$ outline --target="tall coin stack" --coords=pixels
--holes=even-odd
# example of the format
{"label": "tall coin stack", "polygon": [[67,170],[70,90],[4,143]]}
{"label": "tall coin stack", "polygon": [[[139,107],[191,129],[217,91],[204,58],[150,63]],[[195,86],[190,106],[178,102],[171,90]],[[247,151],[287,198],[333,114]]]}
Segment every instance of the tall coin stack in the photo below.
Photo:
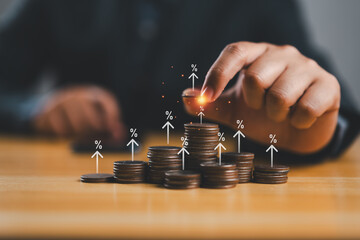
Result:
{"label": "tall coin stack", "polygon": [[255,166],[253,174],[253,181],[257,183],[274,184],[286,183],[288,179],[287,175],[290,169],[288,166],[280,165],[273,165],[272,167],[269,165],[258,165],[260,166]]}
{"label": "tall coin stack", "polygon": [[245,183],[250,182],[252,177],[253,163],[254,155],[253,153],[245,152],[238,153],[236,152],[225,152],[227,153],[222,153],[222,159],[224,162],[231,163],[235,163],[237,167],[239,176],[239,183]]}
{"label": "tall coin stack", "polygon": [[232,188],[236,186],[239,181],[238,175],[238,171],[236,165],[237,164],[223,163],[220,166],[218,163],[210,162],[208,163],[202,163],[201,165],[202,179],[202,186],[206,188],[218,188],[216,189]]}
{"label": "tall coin stack", "polygon": [[115,181],[119,183],[141,183],[146,181],[146,174],[148,166],[147,162],[141,161],[116,161],[115,160],[113,169]]}
{"label": "tall coin stack", "polygon": [[186,147],[190,155],[186,157],[185,168],[191,170],[200,170],[200,164],[203,163],[215,162],[217,159],[217,152],[218,151],[214,150],[218,142],[218,136],[219,128],[218,124],[208,123],[188,123],[184,125],[185,131],[184,135],[187,140],[188,145]]}
{"label": "tall coin stack", "polygon": [[154,147],[149,147],[147,156],[149,159],[149,170],[148,174],[150,183],[163,183],[164,173],[169,170],[181,170],[182,166],[182,160],[181,155],[178,155],[178,152],[182,149],[178,147],[168,146],[152,146]]}

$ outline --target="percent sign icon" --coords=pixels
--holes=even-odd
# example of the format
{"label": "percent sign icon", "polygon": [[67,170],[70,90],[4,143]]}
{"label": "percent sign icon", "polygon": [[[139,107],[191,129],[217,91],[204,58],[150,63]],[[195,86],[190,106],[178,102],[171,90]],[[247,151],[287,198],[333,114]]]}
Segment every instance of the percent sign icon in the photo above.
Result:
{"label": "percent sign icon", "polygon": [[223,133],[219,132],[218,131],[219,141],[225,141],[224,132]]}
{"label": "percent sign icon", "polygon": [[131,137],[135,137],[135,139],[138,135],[136,131],[138,130],[135,128],[130,128]]}
{"label": "percent sign icon", "polygon": [[187,139],[188,141],[187,137],[183,138],[185,137],[181,137],[182,145],[183,146],[188,146],[188,144]]}
{"label": "percent sign icon", "polygon": [[166,117],[167,115],[166,120],[173,120],[172,111],[166,111],[165,113]]}
{"label": "percent sign icon", "polygon": [[269,134],[269,135],[270,140],[271,138],[270,143],[277,143],[276,134]]}
{"label": "percent sign icon", "polygon": [[97,141],[99,140],[95,140],[96,149],[102,149],[101,140]]}
{"label": "percent sign icon", "polygon": [[195,64],[191,64],[191,67],[193,72],[197,72],[197,65]]}
{"label": "percent sign icon", "polygon": [[239,128],[244,129],[244,127],[243,120],[239,121],[241,120],[237,120],[236,122],[238,125],[238,130]]}

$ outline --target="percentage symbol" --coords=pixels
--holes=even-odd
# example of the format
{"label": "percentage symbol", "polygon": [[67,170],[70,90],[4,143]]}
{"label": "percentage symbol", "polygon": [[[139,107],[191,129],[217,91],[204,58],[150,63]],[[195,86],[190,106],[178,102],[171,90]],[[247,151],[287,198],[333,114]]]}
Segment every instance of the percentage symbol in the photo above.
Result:
{"label": "percentage symbol", "polygon": [[193,72],[197,72],[197,64],[191,64],[191,67]]}
{"label": "percentage symbol", "polygon": [[187,146],[188,144],[187,139],[188,141],[187,137],[183,138],[185,137],[181,137],[182,145],[183,146]]}
{"label": "percentage symbol", "polygon": [[138,135],[136,131],[138,130],[135,128],[130,128],[131,137],[135,137],[135,139]]}
{"label": "percentage symbol", "polygon": [[99,140],[95,140],[96,149],[102,149],[101,140],[97,141]]}
{"label": "percentage symbol", "polygon": [[173,120],[172,111],[166,111],[165,114],[167,116],[166,119],[169,120]]}
{"label": "percentage symbol", "polygon": [[276,134],[269,134],[269,135],[270,140],[271,138],[270,143],[277,143]]}
{"label": "percentage symbol", "polygon": [[223,133],[219,132],[218,133],[217,135],[219,136],[219,141],[225,141],[224,132]]}
{"label": "percentage symbol", "polygon": [[243,120],[239,121],[241,120],[237,120],[236,122],[238,125],[238,130],[239,128],[244,129],[244,127]]}

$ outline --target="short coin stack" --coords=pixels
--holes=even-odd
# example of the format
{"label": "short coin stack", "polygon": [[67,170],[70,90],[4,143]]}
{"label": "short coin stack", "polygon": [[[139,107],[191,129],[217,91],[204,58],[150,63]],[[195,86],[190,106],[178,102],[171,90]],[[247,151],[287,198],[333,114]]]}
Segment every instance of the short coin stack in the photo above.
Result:
{"label": "short coin stack", "polygon": [[171,170],[166,172],[165,171],[164,186],[164,187],[172,189],[191,189],[200,187],[201,176],[200,173],[194,171],[184,170],[186,171],[178,170]]}
{"label": "short coin stack", "polygon": [[138,183],[145,182],[146,180],[146,174],[148,166],[147,162],[141,161],[117,161],[113,163],[115,164],[113,169],[115,181],[119,183]]}
{"label": "short coin stack", "polygon": [[85,174],[81,176],[80,180],[81,182],[94,183],[104,183],[113,182],[114,180],[114,178],[112,174],[100,173],[96,173],[92,174]]}
{"label": "short coin stack", "polygon": [[223,163],[220,165],[217,163],[213,162],[209,162],[207,163],[201,163],[202,181],[202,186],[206,188],[219,188],[217,189],[226,188],[232,188],[236,186],[236,185],[239,181],[238,172],[236,164],[227,163]]}
{"label": "short coin stack", "polygon": [[287,175],[289,171],[290,168],[288,166],[278,165],[273,165],[273,168],[269,165],[258,165],[260,166],[255,166],[253,174],[253,181],[257,183],[274,184],[286,183],[288,179]]}
{"label": "short coin stack", "polygon": [[239,183],[246,183],[251,181],[253,166],[254,153],[244,152],[239,153],[235,152],[228,152],[222,154],[222,158],[224,162],[229,163],[235,163],[237,167],[239,176]]}
{"label": "short coin stack", "polygon": [[218,124],[208,123],[188,123],[184,124],[185,130],[184,134],[188,144],[186,148],[190,154],[186,159],[185,168],[192,170],[200,170],[200,163],[215,162],[217,158],[217,152],[218,151],[214,150],[218,142],[218,136],[219,128]]}
{"label": "short coin stack", "polygon": [[182,149],[178,147],[168,146],[155,146],[153,147],[149,147],[147,156],[149,159],[149,181],[152,183],[163,183],[164,173],[169,170],[181,170],[182,162],[181,155],[178,155],[178,152]]}

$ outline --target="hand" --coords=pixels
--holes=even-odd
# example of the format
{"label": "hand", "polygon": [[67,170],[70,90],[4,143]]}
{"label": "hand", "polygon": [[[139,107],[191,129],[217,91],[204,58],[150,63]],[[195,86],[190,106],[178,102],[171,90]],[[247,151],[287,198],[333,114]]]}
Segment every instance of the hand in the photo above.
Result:
{"label": "hand", "polygon": [[50,99],[35,118],[33,122],[36,131],[62,137],[75,137],[79,138],[89,136],[101,134],[106,134],[118,140],[124,137],[123,125],[120,119],[120,112],[119,107],[115,98],[111,93],[101,88],[94,86],[76,86],[60,90],[52,95]]}
{"label": "hand", "polygon": [[[243,119],[245,124],[244,132],[251,138],[265,144],[269,144],[268,133],[276,133],[278,140],[277,146],[298,153],[310,153],[320,150],[330,141],[336,127],[340,100],[340,87],[336,78],[318,65],[315,61],[304,56],[293,46],[278,46],[266,43],[238,42],[227,45],[218,58],[207,73],[202,90],[206,99],[210,102],[205,109],[205,116],[211,119],[236,128],[236,119]],[[194,102],[187,101],[186,108],[190,113],[195,114],[199,109],[199,105]],[[224,92],[223,91],[227,84],[240,71],[237,82],[234,87]],[[192,91],[188,89],[183,93],[187,94]]]}

